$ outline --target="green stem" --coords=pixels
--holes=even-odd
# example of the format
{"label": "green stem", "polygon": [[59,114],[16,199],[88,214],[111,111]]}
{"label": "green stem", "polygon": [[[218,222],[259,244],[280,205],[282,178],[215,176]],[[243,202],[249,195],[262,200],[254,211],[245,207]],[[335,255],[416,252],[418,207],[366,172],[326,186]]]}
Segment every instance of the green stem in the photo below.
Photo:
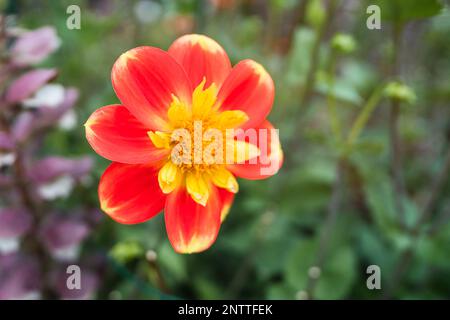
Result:
{"label": "green stem", "polygon": [[336,101],[335,96],[333,91],[335,82],[335,72],[337,60],[337,53],[332,49],[330,60],[329,78],[330,76],[329,82],[329,86],[327,94],[327,100],[328,112],[330,117],[331,129],[334,136],[339,143],[341,142],[342,132],[341,127],[340,120],[337,113],[336,106]]}
{"label": "green stem", "polygon": [[[405,216],[403,204],[403,199],[406,193],[402,174],[401,145],[399,130],[400,103],[398,99],[392,99],[389,120],[389,131],[391,155],[391,169],[392,181],[395,192],[395,203],[396,209],[399,215],[400,224],[403,228],[405,225]],[[394,78],[398,77],[398,59],[401,42],[401,40],[403,25],[398,24],[394,26],[393,40],[394,48],[392,67],[392,77]]]}
{"label": "green stem", "polygon": [[[345,170],[345,158],[340,158],[336,166],[336,178],[332,190],[331,198],[328,206],[325,224],[320,235],[319,244],[315,263],[313,267],[317,267],[321,271],[325,262],[331,236],[341,205],[342,188]],[[314,299],[314,291],[317,284],[318,278],[313,278],[309,275],[307,282],[307,286],[306,290],[308,299]]]}
{"label": "green stem", "polygon": [[305,81],[305,85],[300,98],[300,108],[304,108],[309,106],[310,99],[312,95],[314,89],[316,72],[319,66],[319,56],[320,46],[322,41],[325,36],[326,31],[331,21],[337,6],[337,0],[330,0],[327,9],[327,13],[326,17],[324,21],[318,29],[317,33],[310,56],[310,65],[306,77]]}
{"label": "green stem", "polygon": [[292,47],[294,37],[297,26],[301,25],[303,23],[305,15],[306,9],[310,0],[298,0],[296,5],[294,9],[293,10],[293,18],[289,26],[289,28],[286,37],[286,43],[282,48],[282,53],[284,54],[288,54],[288,53]]}
{"label": "green stem", "polygon": [[166,282],[158,262],[156,258],[155,260],[149,261],[148,261],[150,269],[153,271],[155,285],[162,293],[167,294],[171,294],[170,290]]}
{"label": "green stem", "polygon": [[382,97],[384,86],[383,85],[374,90],[374,91],[365,104],[356,119],[351,129],[347,139],[347,146],[352,147],[357,140],[361,133],[364,128],[365,128],[370,117],[373,112],[378,105]]}

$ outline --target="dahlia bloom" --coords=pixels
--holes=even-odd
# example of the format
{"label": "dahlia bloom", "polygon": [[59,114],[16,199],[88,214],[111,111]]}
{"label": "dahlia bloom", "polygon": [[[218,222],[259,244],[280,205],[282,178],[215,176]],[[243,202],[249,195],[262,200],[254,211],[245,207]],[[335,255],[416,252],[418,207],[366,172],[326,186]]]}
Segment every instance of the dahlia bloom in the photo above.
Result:
{"label": "dahlia bloom", "polygon": [[271,110],[274,97],[274,85],[270,76],[261,65],[252,60],[245,60],[232,67],[226,52],[217,42],[203,35],[186,35],[179,38],[172,44],[167,52],[155,47],[140,47],[129,50],[119,57],[112,68],[112,85],[122,104],[105,106],[95,111],[85,123],[87,141],[97,153],[113,162],[106,170],[100,180],[98,192],[102,210],[118,223],[129,224],[140,223],[150,219],[164,209],[165,224],[169,239],[176,252],[183,253],[200,252],[210,247],[217,237],[221,223],[226,216],[238,189],[236,177],[250,179],[263,179],[275,174],[281,166],[283,157],[277,132],[266,119]]}

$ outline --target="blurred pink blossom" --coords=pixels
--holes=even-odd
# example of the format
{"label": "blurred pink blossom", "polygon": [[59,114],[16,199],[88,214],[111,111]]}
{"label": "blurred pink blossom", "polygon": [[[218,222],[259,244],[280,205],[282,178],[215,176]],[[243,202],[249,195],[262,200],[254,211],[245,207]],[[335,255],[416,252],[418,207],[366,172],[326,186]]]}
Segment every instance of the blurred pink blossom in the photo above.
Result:
{"label": "blurred pink blossom", "polygon": [[21,208],[0,208],[0,253],[3,254],[14,252],[18,250],[19,246],[20,237],[24,235],[30,228],[32,219],[30,214],[25,210]]}
{"label": "blurred pink blossom", "polygon": [[11,299],[40,299],[40,280],[41,278],[39,268],[36,260],[31,256],[27,256],[17,253],[11,253],[13,254],[0,255],[0,281],[0,300]]}
{"label": "blurred pink blossom", "polygon": [[93,159],[87,156],[75,159],[61,157],[55,156],[49,156],[34,163],[31,170],[30,174],[33,180],[39,183],[47,182],[56,178],[62,175],[67,174],[71,176],[76,179],[82,178],[85,175],[89,173],[92,168],[93,164]]}
{"label": "blurred pink blossom", "polygon": [[41,62],[45,59],[52,53],[59,48],[61,42],[56,33],[55,28],[48,26],[26,32],[23,34],[16,40],[11,49],[11,59],[13,64],[20,67],[24,66],[37,64]]}
{"label": "blurred pink blossom", "polygon": [[48,216],[40,231],[41,240],[55,259],[63,261],[70,261],[76,259],[78,256],[80,243],[85,239],[89,232],[89,228],[87,224],[80,219],[72,217],[64,217],[53,214]]}
{"label": "blurred pink blossom", "polygon": [[22,101],[26,99],[52,79],[56,77],[57,73],[56,69],[34,69],[36,70],[29,71],[18,78],[11,84],[6,93],[6,102],[11,103],[17,103]]}
{"label": "blurred pink blossom", "polygon": [[81,270],[80,289],[74,290],[68,290],[66,283],[68,275],[64,270],[60,270],[55,272],[53,276],[53,280],[55,288],[61,299],[74,300],[83,300],[90,299],[94,298],[94,292],[98,289],[99,281],[98,276],[93,272],[81,266]]}

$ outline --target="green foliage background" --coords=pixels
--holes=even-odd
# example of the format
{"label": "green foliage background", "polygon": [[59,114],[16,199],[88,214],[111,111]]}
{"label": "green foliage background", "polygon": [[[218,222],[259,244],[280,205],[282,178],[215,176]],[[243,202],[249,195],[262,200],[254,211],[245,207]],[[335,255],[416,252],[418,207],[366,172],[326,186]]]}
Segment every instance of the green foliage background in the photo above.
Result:
{"label": "green foliage background", "polygon": [[[315,0],[219,1],[232,7],[215,9],[211,1],[179,0],[157,1],[163,10],[156,20],[147,24],[140,23],[132,10],[138,1],[10,1],[7,10],[16,13],[16,24],[29,28],[50,25],[56,26],[63,45],[46,64],[59,67],[59,82],[79,88],[81,95],[77,108],[79,127],[70,134],[57,131],[50,135],[42,152],[71,155],[89,153],[96,159],[92,190],[80,192],[62,204],[68,208],[78,202],[97,203],[96,183],[109,162],[95,155],[85,140],[83,123],[92,112],[101,106],[118,102],[110,84],[110,72],[115,59],[125,50],[141,45],[151,45],[167,49],[171,42],[184,32],[204,33],[216,39],[227,51],[233,64],[244,58],[250,58],[264,64],[276,83],[276,100],[269,119],[279,128],[285,155],[285,164],[277,175],[265,181],[240,181],[240,191],[213,247],[202,254],[182,255],[175,254],[167,239],[162,215],[141,225],[127,226],[117,224],[106,217],[82,250],[102,250],[111,258],[97,298],[153,299],[178,298],[247,298],[292,299],[310,297],[321,299],[450,298],[450,226],[445,218],[449,215],[450,184],[445,181],[438,195],[429,220],[420,223],[416,233],[414,228],[432,190],[433,180],[442,173],[450,137],[450,10],[444,1],[410,0],[362,1],[336,0],[334,10],[330,1]],[[400,102],[399,131],[402,157],[401,170],[407,191],[405,197],[396,192],[391,179],[389,121],[392,98],[381,97],[355,143],[347,149],[344,139],[374,91],[390,80],[399,81],[415,92],[415,103]],[[375,3],[381,7],[381,30],[370,30],[366,28],[367,6]],[[368,290],[366,268],[373,263],[381,267],[382,290]],[[72,3],[81,7],[81,30],[68,30],[66,9]],[[316,264],[319,255],[324,255],[321,273],[311,293],[308,288],[310,267]],[[340,199],[336,217],[327,230],[331,195],[337,187]],[[403,225],[395,204],[399,196],[405,210]],[[157,261],[150,263],[145,259],[147,250],[156,251]],[[340,162],[344,168],[342,182],[334,187]],[[340,32],[350,37],[332,46],[334,36]],[[325,247],[320,243],[324,233],[327,239]],[[339,125],[339,131],[333,130],[333,123]],[[100,9],[104,3],[112,9]]]}

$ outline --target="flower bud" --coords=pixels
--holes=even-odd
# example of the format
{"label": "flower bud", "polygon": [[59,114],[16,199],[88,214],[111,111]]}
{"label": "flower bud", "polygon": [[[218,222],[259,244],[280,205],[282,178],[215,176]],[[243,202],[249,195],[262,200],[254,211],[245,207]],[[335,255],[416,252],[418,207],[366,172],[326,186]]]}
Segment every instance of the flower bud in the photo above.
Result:
{"label": "flower bud", "polygon": [[384,92],[387,97],[393,99],[397,100],[401,102],[405,102],[409,104],[413,104],[416,100],[417,98],[415,93],[412,88],[402,83],[393,81],[393,82],[388,83],[386,87]]}
{"label": "flower bud", "polygon": [[316,28],[320,27],[323,23],[326,17],[326,11],[324,6],[321,0],[313,0],[311,1],[310,1],[306,9],[306,19],[308,23],[312,26]]}
{"label": "flower bud", "polygon": [[345,54],[348,54],[353,52],[356,48],[356,43],[353,37],[349,34],[337,33],[332,39],[331,44],[332,48],[338,52]]}

